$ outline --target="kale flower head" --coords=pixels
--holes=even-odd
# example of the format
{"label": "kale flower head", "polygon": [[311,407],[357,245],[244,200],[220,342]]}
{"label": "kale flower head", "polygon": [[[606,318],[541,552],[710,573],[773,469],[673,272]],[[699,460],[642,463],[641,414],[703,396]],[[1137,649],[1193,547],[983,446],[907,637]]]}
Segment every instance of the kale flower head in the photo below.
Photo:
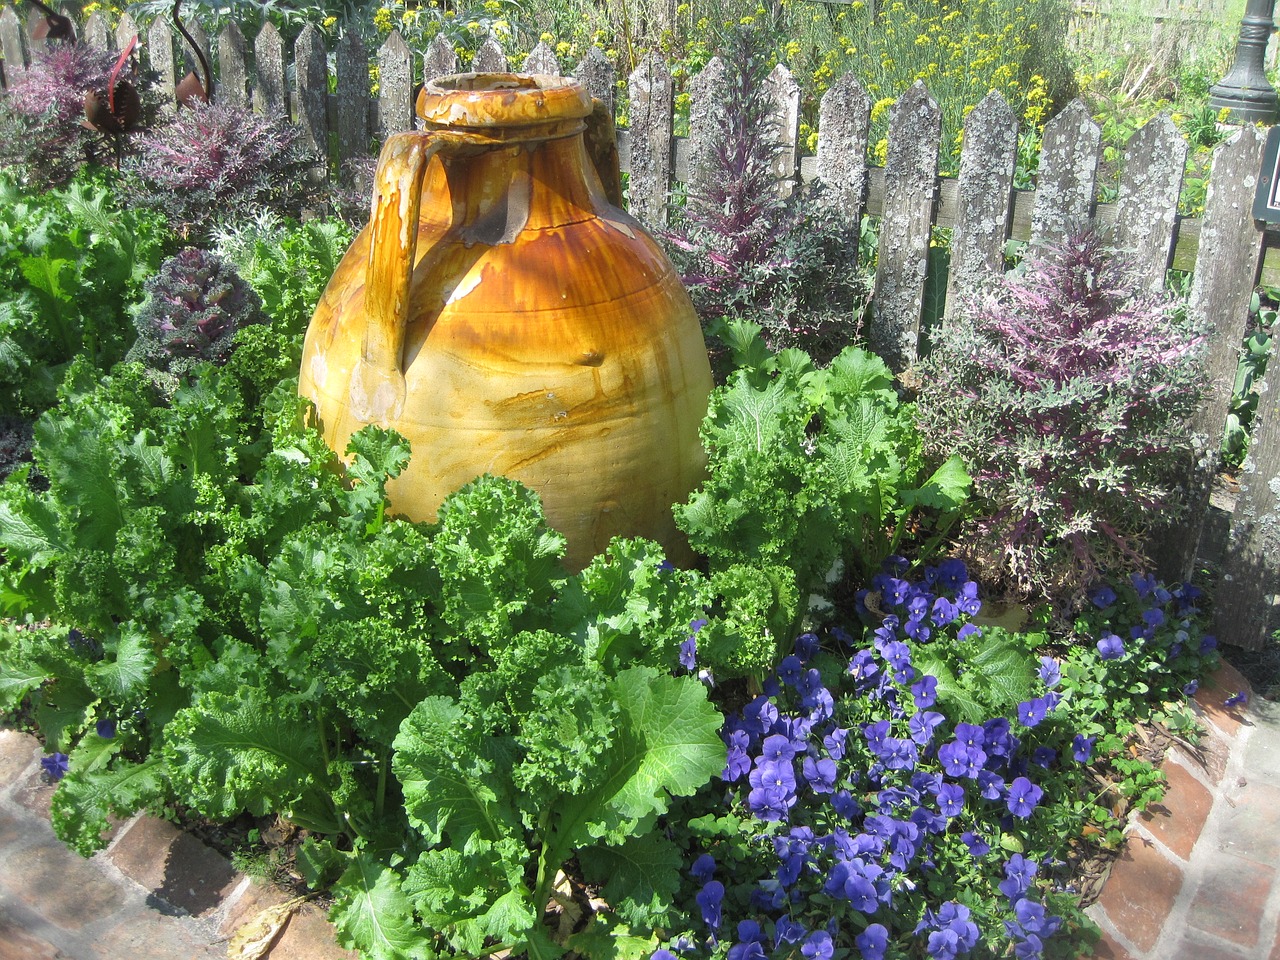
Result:
{"label": "kale flower head", "polygon": [[265,322],[258,295],[219,256],[190,247],[165,261],[156,275],[145,284],[146,297],[135,318],[138,338],[125,359],[142,363],[153,371],[157,384],[168,394],[201,363],[223,364],[230,357],[236,332],[244,326]]}

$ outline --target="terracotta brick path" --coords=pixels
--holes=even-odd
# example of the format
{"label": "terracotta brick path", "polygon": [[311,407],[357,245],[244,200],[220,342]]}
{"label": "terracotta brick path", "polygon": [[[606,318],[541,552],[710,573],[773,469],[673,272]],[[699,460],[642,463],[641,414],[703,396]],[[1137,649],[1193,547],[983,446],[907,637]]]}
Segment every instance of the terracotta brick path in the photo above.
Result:
{"label": "terracotta brick path", "polygon": [[1233,668],[1224,665],[1196,694],[1196,708],[1207,729],[1197,749],[1176,745],[1163,765],[1168,784],[1165,800],[1132,819],[1123,856],[1114,864],[1097,903],[1088,911],[1105,933],[1095,957],[1130,960],[1280,960],[1280,882],[1280,705],[1252,697],[1246,706],[1225,707],[1224,701],[1249,685]]}
{"label": "terracotta brick path", "polygon": [[[1222,701],[1247,685],[1235,670],[1225,666],[1197,695],[1198,708],[1209,729],[1196,750],[1178,745],[1165,762],[1168,790],[1162,803],[1133,818],[1123,856],[1116,862],[1091,913],[1105,934],[1094,956],[1114,960],[1280,960],[1280,705],[1258,700],[1241,707],[1226,709]],[[284,896],[236,872],[226,860],[164,821],[142,815],[117,827],[107,850],[85,861],[56,840],[47,820],[52,787],[41,781],[39,744],[30,736],[0,729],[0,960],[209,960],[226,957],[226,941],[239,926]],[[320,912],[309,905],[293,917],[270,957],[274,960],[335,960],[357,956],[335,946],[331,927]]]}

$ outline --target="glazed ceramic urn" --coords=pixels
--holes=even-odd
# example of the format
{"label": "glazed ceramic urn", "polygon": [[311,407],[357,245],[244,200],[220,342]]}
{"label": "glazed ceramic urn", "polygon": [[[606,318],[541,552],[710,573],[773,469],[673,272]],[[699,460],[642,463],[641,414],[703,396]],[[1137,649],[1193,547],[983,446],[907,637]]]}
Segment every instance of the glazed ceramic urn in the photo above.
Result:
{"label": "glazed ceramic urn", "polygon": [[390,136],[379,158],[370,223],[354,242],[330,281],[307,331],[300,375],[300,393],[314,402],[326,442],[342,454],[351,435],[369,423],[396,429],[411,442],[411,465],[387,487],[393,510],[416,520],[432,520],[446,496],[484,472],[517,479],[540,495],[550,524],[567,537],[569,566],[580,569],[617,534],[659,540],[676,563],[690,558],[672,518],[671,505],[686,498],[702,477],[705,461],[698,434],[712,384],[705,343],[692,305],[667,257],[635,220],[608,200],[604,183],[617,183],[617,169],[596,170],[584,139],[594,105],[582,85],[558,77],[467,73],[428,82],[416,103],[426,129]]}

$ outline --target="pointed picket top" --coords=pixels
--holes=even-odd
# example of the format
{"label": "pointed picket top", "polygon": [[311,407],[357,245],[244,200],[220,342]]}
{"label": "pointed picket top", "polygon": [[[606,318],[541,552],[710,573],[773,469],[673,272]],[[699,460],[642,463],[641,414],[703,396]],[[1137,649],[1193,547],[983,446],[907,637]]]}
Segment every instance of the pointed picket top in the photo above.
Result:
{"label": "pointed picket top", "polygon": [[295,66],[297,123],[302,132],[302,141],[315,153],[327,158],[329,146],[327,108],[328,85],[327,56],[324,36],[315,25],[309,23],[303,27],[295,43]]}
{"label": "pointed picket top", "polygon": [[853,73],[845,73],[822,96],[819,108],[819,138],[817,152],[817,177],[827,187],[826,202],[833,205],[852,223],[860,223],[867,185],[866,161],[871,103],[869,97]]}
{"label": "pointed picket top", "polygon": [[217,45],[218,55],[218,79],[217,90],[219,98],[242,107],[248,103],[248,61],[246,40],[236,21],[229,21],[219,33]]}
{"label": "pointed picket top", "polygon": [[24,26],[12,7],[6,6],[0,13],[0,54],[3,54],[7,83],[12,84],[28,62],[26,58]]}
{"label": "pointed picket top", "polygon": [[651,226],[660,227],[666,224],[672,166],[673,82],[667,63],[657,51],[651,51],[630,75],[628,81],[630,110],[629,125],[629,174],[628,205],[631,213]]}
{"label": "pointed picket top", "polygon": [[414,107],[412,99],[412,66],[413,54],[398,31],[394,29],[378,51],[379,83],[378,95],[379,115],[379,139],[384,140],[393,133],[408,131],[414,129]]}
{"label": "pointed picket top", "polygon": [[941,122],[940,109],[922,82],[918,81],[895,102],[890,115],[889,146],[885,169],[885,196],[873,300],[873,314],[868,336],[871,347],[894,371],[903,371],[917,359],[926,273],[936,191]]}
{"label": "pointed picket top", "polygon": [[961,296],[972,296],[1002,277],[1004,270],[1004,252],[1012,211],[1012,194],[1018,142],[1018,121],[1005,98],[997,91],[991,91],[970,113],[965,122],[957,186],[957,208],[951,246],[951,259],[946,301],[946,316],[953,316]]}
{"label": "pointed picket top", "polygon": [[177,78],[177,62],[174,54],[173,33],[166,18],[158,17],[147,27],[144,51],[148,65],[158,78],[157,86],[164,101],[164,110],[176,110],[175,93]]}
{"label": "pointed picket top", "polygon": [[1101,132],[1081,99],[1075,99],[1046,125],[1043,135],[1028,256],[1043,255],[1047,249],[1062,242],[1073,230],[1081,229],[1093,216]]}
{"label": "pointed picket top", "polygon": [[266,22],[255,39],[254,47],[256,72],[256,83],[253,98],[255,109],[268,114],[288,115],[289,105],[286,96],[284,42],[274,23]]}
{"label": "pointed picket top", "polygon": [[1114,241],[1117,247],[1132,254],[1136,268],[1148,288],[1154,292],[1163,290],[1174,243],[1179,201],[1188,150],[1188,143],[1166,112],[1151,120],[1131,136],[1124,149],[1125,158],[1115,208]]}
{"label": "pointed picket top", "polygon": [[503,73],[508,72],[509,68],[508,60],[505,53],[495,37],[490,35],[481,45],[476,52],[471,68],[473,72],[482,73]]}
{"label": "pointed picket top", "polygon": [[87,21],[84,28],[84,38],[86,45],[110,52],[115,50],[113,33],[107,20],[101,9],[93,12]]}
{"label": "pointed picket top", "polygon": [[592,46],[573,72],[574,76],[586,86],[592,97],[603,102],[610,116],[615,114],[615,91],[616,71],[600,47]]}
{"label": "pointed picket top", "polygon": [[688,162],[687,193],[691,203],[700,204],[706,198],[711,176],[711,160],[725,136],[725,107],[728,91],[728,70],[722,59],[717,56],[711,58],[699,73],[688,81],[689,107]]}
{"label": "pointed picket top", "polygon": [[114,41],[113,50],[122,50],[135,37],[141,37],[142,33],[136,21],[130,13],[126,11],[121,16],[114,33]]}
{"label": "pointed picket top", "polygon": [[526,59],[522,73],[556,76],[561,76],[561,68],[555,52],[545,40],[540,40]]}
{"label": "pointed picket top", "polygon": [[799,84],[786,66],[779,62],[765,80],[765,87],[772,102],[775,132],[778,148],[774,156],[773,173],[779,178],[781,191],[786,196],[794,187],[794,180],[798,159],[798,146],[801,94]]}
{"label": "pointed picket top", "polygon": [[424,72],[424,79],[429,80],[444,76],[455,74],[459,72],[459,61],[455,49],[443,34],[437,34],[430,43],[423,60]]}
{"label": "pointed picket top", "polygon": [[346,173],[346,162],[368,155],[370,143],[369,114],[371,101],[367,49],[357,31],[346,31],[339,40],[335,51],[336,93],[335,113],[337,126],[338,166],[340,174]]}

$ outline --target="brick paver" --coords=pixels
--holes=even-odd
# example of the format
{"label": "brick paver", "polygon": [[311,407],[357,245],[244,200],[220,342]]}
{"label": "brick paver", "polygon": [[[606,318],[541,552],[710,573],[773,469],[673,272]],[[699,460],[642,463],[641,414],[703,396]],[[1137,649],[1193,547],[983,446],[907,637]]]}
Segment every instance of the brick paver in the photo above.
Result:
{"label": "brick paver", "polygon": [[1139,815],[1139,820],[1152,835],[1182,860],[1188,859],[1212,809],[1214,798],[1210,790],[1179,762],[1173,761],[1163,765],[1168,787],[1162,802],[1153,805]]}
{"label": "brick paver", "polygon": [[1257,945],[1260,932],[1260,925],[1276,874],[1275,869],[1252,861],[1224,854],[1209,863],[1201,876],[1198,891],[1188,910],[1187,922],[1192,927],[1247,948]]}

